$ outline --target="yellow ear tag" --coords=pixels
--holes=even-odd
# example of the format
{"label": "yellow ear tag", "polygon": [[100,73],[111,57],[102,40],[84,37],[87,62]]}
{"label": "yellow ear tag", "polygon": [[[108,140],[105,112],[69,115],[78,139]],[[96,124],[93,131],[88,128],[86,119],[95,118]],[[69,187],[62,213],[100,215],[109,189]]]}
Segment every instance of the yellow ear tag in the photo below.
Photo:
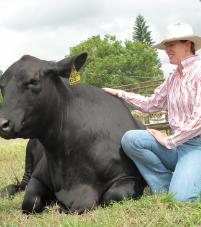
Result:
{"label": "yellow ear tag", "polygon": [[69,84],[72,85],[78,83],[80,80],[80,73],[76,70],[74,65],[73,65],[71,73],[69,79]]}

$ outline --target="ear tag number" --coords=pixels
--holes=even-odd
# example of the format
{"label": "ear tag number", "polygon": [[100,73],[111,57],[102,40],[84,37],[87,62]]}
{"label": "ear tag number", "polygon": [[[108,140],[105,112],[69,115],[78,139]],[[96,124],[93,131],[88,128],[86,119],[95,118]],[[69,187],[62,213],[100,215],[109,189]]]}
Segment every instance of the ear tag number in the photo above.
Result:
{"label": "ear tag number", "polygon": [[72,85],[78,83],[80,80],[80,74],[76,69],[74,65],[73,65],[71,73],[69,79],[69,84]]}

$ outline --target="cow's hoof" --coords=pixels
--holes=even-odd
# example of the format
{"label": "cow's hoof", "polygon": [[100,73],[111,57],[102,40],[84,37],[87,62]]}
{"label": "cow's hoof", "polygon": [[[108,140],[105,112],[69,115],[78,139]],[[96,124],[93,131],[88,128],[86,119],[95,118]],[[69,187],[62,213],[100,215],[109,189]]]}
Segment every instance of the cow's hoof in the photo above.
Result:
{"label": "cow's hoof", "polygon": [[45,206],[43,202],[42,202],[40,197],[38,196],[36,197],[30,198],[23,201],[22,207],[22,211],[23,213],[28,215],[42,212],[44,210]]}
{"label": "cow's hoof", "polygon": [[17,193],[19,189],[18,185],[10,184],[12,185],[9,185],[1,189],[0,190],[0,197],[8,197],[13,196]]}

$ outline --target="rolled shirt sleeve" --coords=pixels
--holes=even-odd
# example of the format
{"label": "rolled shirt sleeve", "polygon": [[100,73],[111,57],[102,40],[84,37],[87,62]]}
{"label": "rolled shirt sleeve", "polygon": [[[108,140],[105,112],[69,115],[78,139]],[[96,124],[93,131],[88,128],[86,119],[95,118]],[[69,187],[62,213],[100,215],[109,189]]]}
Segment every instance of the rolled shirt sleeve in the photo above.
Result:
{"label": "rolled shirt sleeve", "polygon": [[167,108],[167,83],[166,81],[156,88],[153,95],[149,97],[148,97],[130,92],[123,91],[119,91],[117,94],[117,96],[127,103],[130,106],[136,107],[139,110],[146,113],[152,113],[160,111]]}

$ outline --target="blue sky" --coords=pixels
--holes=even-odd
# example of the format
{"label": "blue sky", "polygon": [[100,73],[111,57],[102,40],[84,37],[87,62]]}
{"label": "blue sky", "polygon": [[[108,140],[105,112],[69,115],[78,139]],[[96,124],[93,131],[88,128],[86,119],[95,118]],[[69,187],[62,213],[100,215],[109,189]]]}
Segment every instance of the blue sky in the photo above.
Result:
{"label": "blue sky", "polygon": [[[98,34],[102,35],[107,34],[115,35],[119,40],[131,39],[135,19],[139,14],[143,15],[146,20],[155,42],[161,41],[167,24],[179,21],[185,22],[191,24],[196,34],[201,36],[201,28],[200,24],[201,18],[201,2],[198,0],[174,0],[164,1],[154,0],[150,1],[140,0],[126,0],[122,1],[110,0],[58,0],[54,1],[50,0],[0,0],[0,7],[1,11],[0,18],[0,32],[1,36],[0,49],[0,69],[5,69],[26,53],[45,60],[60,60],[68,53],[69,48],[90,37]],[[168,60],[163,51],[159,51],[159,57],[162,63],[162,68],[166,77],[174,66],[168,65]]]}

